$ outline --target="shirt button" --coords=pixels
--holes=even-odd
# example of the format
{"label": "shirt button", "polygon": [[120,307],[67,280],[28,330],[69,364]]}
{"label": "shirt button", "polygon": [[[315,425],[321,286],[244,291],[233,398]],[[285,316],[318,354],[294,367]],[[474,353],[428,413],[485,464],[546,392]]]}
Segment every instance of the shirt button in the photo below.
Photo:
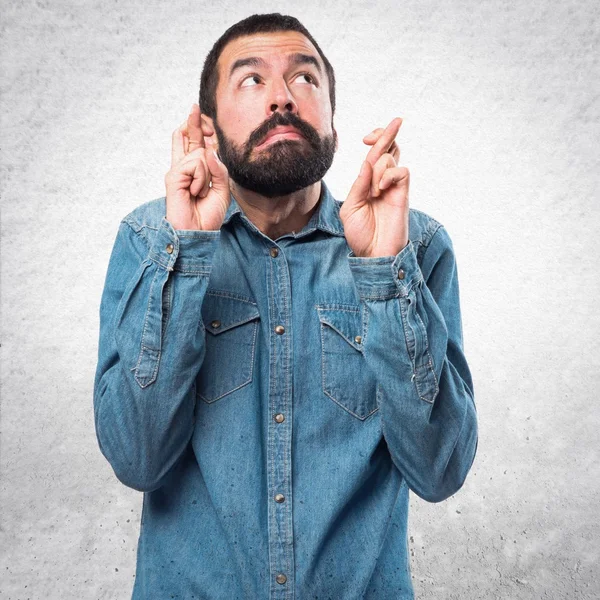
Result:
{"label": "shirt button", "polygon": [[275,327],[275,332],[280,335],[281,335],[285,332],[285,328],[281,325],[279,325]]}
{"label": "shirt button", "polygon": [[398,274],[398,279],[403,280],[405,276],[405,273],[403,269],[399,269]]}
{"label": "shirt button", "polygon": [[281,573],[277,575],[276,578],[277,583],[282,584],[283,584],[287,581],[287,577],[282,573]]}
{"label": "shirt button", "polygon": [[211,322],[211,327],[215,329],[219,328],[221,326],[221,322],[219,320],[215,320]]}
{"label": "shirt button", "polygon": [[285,498],[283,494],[277,494],[274,499],[275,499],[276,502],[280,503],[284,502]]}
{"label": "shirt button", "polygon": [[173,244],[169,243],[166,247],[166,252],[170,254],[173,252],[174,248]]}
{"label": "shirt button", "polygon": [[356,335],[354,339],[357,344],[361,344],[362,342],[362,337],[360,335]]}
{"label": "shirt button", "polygon": [[278,248],[272,247],[270,250],[270,256],[274,258],[278,256],[279,252]]}
{"label": "shirt button", "polygon": [[283,414],[279,413],[275,415],[274,418],[277,423],[281,423],[283,422],[285,418]]}

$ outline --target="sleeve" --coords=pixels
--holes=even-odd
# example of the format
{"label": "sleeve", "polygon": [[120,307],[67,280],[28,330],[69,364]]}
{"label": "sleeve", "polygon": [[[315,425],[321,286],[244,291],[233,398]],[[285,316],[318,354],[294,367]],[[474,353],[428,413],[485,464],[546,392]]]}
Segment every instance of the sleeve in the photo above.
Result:
{"label": "sleeve", "polygon": [[100,307],[100,324],[98,356],[93,395],[95,427],[99,446],[121,483],[140,491],[150,491],[158,488],[189,442],[194,428],[195,381],[205,354],[205,334],[201,319],[201,307],[208,284],[213,255],[220,238],[220,231],[176,230],[164,217],[150,242],[144,233],[148,230],[127,219],[121,221],[109,262]]}
{"label": "sleeve", "polygon": [[396,256],[371,258],[357,257],[351,252],[348,258],[356,287],[368,320],[364,339],[365,357],[377,380],[377,398],[384,436],[394,463],[405,478],[412,491],[429,502],[440,502],[458,491],[463,484],[475,457],[478,441],[478,429],[472,377],[464,354],[457,268],[451,240],[445,228],[440,225],[431,237],[419,267],[414,244],[411,240]]}

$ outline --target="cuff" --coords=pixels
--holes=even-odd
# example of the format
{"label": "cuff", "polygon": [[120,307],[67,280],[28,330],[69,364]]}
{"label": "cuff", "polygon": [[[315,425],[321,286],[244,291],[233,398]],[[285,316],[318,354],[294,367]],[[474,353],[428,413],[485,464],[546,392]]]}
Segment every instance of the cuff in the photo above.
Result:
{"label": "cuff", "polygon": [[220,230],[175,230],[169,221],[163,217],[149,252],[149,258],[167,270],[201,274],[209,274],[212,266],[212,258],[220,239]]}
{"label": "cuff", "polygon": [[353,252],[349,253],[348,258],[349,264],[359,296],[361,300],[384,300],[396,297],[406,297],[413,287],[424,279],[417,261],[415,247],[410,239],[408,243],[396,256],[374,257],[356,257]]}

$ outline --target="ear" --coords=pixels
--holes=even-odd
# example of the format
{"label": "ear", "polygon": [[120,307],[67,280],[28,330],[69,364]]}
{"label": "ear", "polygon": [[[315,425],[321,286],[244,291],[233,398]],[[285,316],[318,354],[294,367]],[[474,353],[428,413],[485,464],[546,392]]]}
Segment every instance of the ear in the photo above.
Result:
{"label": "ear", "polygon": [[201,127],[203,135],[210,145],[217,147],[218,145],[217,141],[217,137],[215,134],[214,122],[212,118],[205,114],[201,112]]}

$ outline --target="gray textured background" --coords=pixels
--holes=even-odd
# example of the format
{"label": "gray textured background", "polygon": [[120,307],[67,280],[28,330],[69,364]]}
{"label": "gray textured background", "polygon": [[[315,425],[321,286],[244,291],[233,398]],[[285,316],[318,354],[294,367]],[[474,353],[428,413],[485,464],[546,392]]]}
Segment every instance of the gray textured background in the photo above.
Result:
{"label": "gray textured background", "polygon": [[411,171],[411,204],[443,222],[453,239],[459,266],[466,352],[473,372],[480,425],[479,453],[463,490],[442,504],[428,504],[411,493],[410,540],[414,585],[419,599],[598,599],[599,523],[599,285],[598,266],[600,7],[594,0],[439,2],[309,2],[306,11],[291,3],[254,2],[249,10],[230,2],[66,1],[2,2],[1,474],[0,596],[5,599],[128,599],[132,589],[142,495],[121,485],[98,449],[93,426],[92,385],[96,362],[99,303],[109,255],[120,219],[138,204],[163,195],[163,177],[170,164],[170,135],[196,99],[200,70],[209,47],[230,24],[254,12],[284,11],[299,17],[320,43],[336,69],[340,148],[327,180],[335,196],[343,200],[366,152],[362,136],[398,115],[405,119],[398,138],[403,162]]}

